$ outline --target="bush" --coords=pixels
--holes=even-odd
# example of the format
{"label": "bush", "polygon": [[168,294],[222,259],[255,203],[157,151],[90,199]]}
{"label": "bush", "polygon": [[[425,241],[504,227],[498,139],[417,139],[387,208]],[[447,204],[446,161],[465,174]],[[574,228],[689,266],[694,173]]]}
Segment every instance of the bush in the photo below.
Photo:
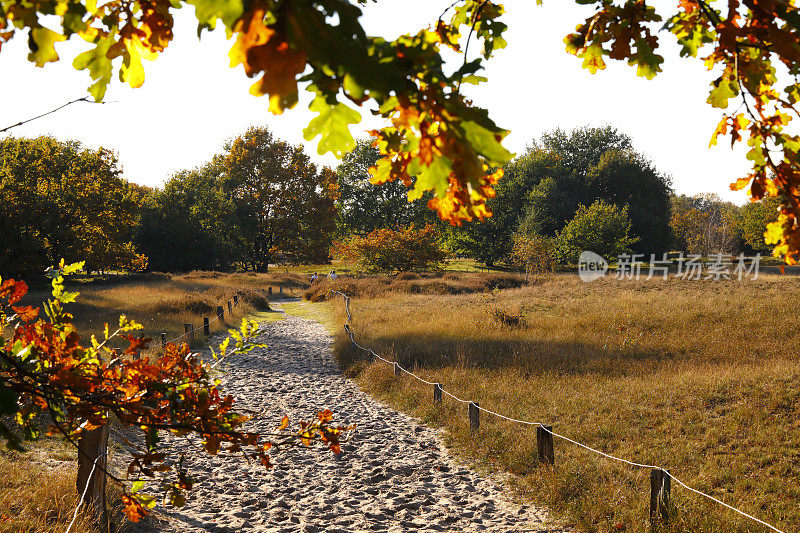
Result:
{"label": "bush", "polygon": [[630,236],[631,224],[627,206],[622,209],[599,199],[588,207],[580,205],[574,217],[563,229],[558,236],[558,246],[565,262],[576,263],[581,252],[587,250],[597,253],[609,261],[616,258],[620,255],[631,251],[631,245],[638,242],[639,238]]}
{"label": "bush", "polygon": [[373,271],[404,272],[411,270],[438,269],[449,255],[440,244],[436,228],[430,224],[420,230],[411,226],[400,230],[382,229],[376,230],[364,237],[352,236],[348,239],[335,244],[334,255],[341,259],[356,263],[362,268]]}

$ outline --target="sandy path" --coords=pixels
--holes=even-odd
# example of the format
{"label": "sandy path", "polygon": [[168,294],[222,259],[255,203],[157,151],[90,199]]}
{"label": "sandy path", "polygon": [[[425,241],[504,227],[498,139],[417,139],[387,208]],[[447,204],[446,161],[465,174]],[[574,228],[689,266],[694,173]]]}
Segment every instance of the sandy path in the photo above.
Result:
{"label": "sandy path", "polygon": [[[331,353],[332,338],[320,323],[287,315],[286,320],[270,322],[263,340],[270,347],[231,357],[225,363],[225,389],[233,393],[242,406],[264,414],[253,426],[262,431],[273,430],[285,413],[294,421],[309,417],[318,410],[330,407],[338,421],[359,425],[338,457],[329,451],[287,450],[276,454],[271,471],[242,460],[189,453],[190,471],[201,479],[184,508],[167,512],[163,531],[268,531],[272,532],[357,531],[563,531],[550,524],[543,510],[510,502],[502,487],[453,460],[447,453],[436,430],[426,428],[419,421],[380,404],[340,374]],[[177,441],[174,446],[188,446]]]}

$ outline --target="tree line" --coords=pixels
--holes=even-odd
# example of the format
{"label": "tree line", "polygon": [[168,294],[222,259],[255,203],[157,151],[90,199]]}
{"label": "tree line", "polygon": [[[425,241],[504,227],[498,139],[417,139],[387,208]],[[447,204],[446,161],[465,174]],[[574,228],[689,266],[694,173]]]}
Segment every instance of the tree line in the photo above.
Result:
{"label": "tree line", "polygon": [[[420,229],[435,224],[441,246],[454,254],[475,258],[491,267],[499,263],[519,265],[521,257],[535,255],[549,265],[575,264],[581,251],[592,250],[611,260],[623,253],[641,254],[646,258],[674,251],[705,255],[716,253],[768,253],[772,248],[763,242],[767,223],[777,220],[779,199],[770,197],[740,207],[710,194],[691,196],[675,194],[670,177],[657,169],[647,157],[634,149],[631,137],[611,127],[583,127],[570,131],[552,130],[531,143],[522,153],[502,168],[503,174],[496,187],[496,195],[485,203],[494,215],[483,221],[471,221],[457,227],[440,221],[425,207],[432,194],[408,203],[408,189],[399,182],[376,185],[369,182],[369,168],[379,160],[380,154],[369,142],[359,142],[337,169],[340,186],[337,238],[345,241],[342,256],[352,259],[353,251],[368,245],[374,257],[377,242],[387,242],[386,228],[397,232],[391,246],[402,246],[402,230],[411,224]],[[377,265],[381,262],[362,255],[363,263]],[[395,253],[388,244],[385,257]]]}
{"label": "tree line", "polygon": [[117,155],[107,149],[90,150],[73,141],[60,141],[51,137],[4,139],[0,145],[0,188],[5,206],[0,215],[0,270],[9,274],[38,272],[64,258],[68,261],[85,260],[87,271],[131,270],[182,271],[198,269],[266,271],[275,262],[324,264],[330,261],[331,250],[375,249],[376,243],[391,243],[413,227],[451,253],[475,258],[490,266],[501,262],[515,263],[522,250],[536,249],[560,263],[573,263],[582,249],[590,249],[610,258],[625,252],[659,255],[672,250],[705,255],[720,252],[769,252],[763,236],[766,224],[777,219],[778,198],[770,198],[740,207],[711,195],[675,195],[670,179],[634,148],[630,137],[610,127],[549,131],[530,144],[519,156],[503,167],[495,197],[486,201],[494,216],[457,226],[441,221],[429,207],[434,195],[430,191],[409,202],[409,189],[399,181],[374,185],[369,174],[381,155],[369,141],[359,141],[335,170],[315,165],[301,148],[276,138],[266,127],[253,127],[225,144],[222,151],[197,168],[177,172],[160,188],[148,188],[123,180]]}

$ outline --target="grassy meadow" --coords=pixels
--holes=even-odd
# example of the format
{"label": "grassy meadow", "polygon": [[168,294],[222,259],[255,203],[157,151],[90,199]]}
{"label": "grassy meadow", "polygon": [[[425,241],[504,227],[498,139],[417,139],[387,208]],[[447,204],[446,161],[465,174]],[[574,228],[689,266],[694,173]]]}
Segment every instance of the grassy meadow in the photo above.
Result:
{"label": "grassy meadow", "polygon": [[[602,280],[584,284],[574,275],[553,275],[519,288],[496,291],[429,294],[387,289],[382,281],[365,281],[350,305],[357,340],[459,396],[505,415],[552,425],[554,431],[598,449],[637,462],[662,465],[686,483],[790,532],[800,529],[800,336],[800,279],[788,276],[763,276],[756,281]],[[337,357],[366,390],[397,407],[447,429],[451,446],[485,468],[510,473],[512,484],[534,502],[546,505],[583,531],[648,530],[649,472],[605,459],[556,438],[554,467],[538,465],[534,428],[505,422],[482,411],[480,431],[473,435],[468,426],[466,406],[445,397],[441,407],[433,406],[431,388],[405,375],[398,379],[386,363],[365,364],[340,330],[336,343]],[[763,527],[673,484],[672,495],[674,518],[664,531],[767,531]],[[334,303],[340,321],[344,321],[342,303]]]}
{"label": "grassy meadow", "polygon": [[[184,275],[149,274],[105,279],[75,279],[68,282],[68,289],[79,291],[78,302],[66,305],[86,343],[92,333],[100,335],[106,322],[113,328],[122,313],[144,325],[143,335],[153,339],[152,348],[142,354],[155,353],[160,347],[160,332],[166,332],[168,340],[183,334],[185,322],[195,325],[195,346],[199,347],[208,341],[202,334],[203,317],[215,318],[217,305],[224,305],[224,321],[210,324],[212,334],[237,325],[245,315],[264,322],[280,315],[268,312],[268,302],[263,291],[272,286],[276,298],[281,286],[287,295],[297,294],[309,285],[308,277],[299,273],[247,274],[227,274],[215,272],[192,272]],[[0,532],[63,532],[71,520],[77,501],[75,483],[76,467],[75,450],[57,438],[44,438],[28,445],[28,451],[20,453],[0,449]],[[49,296],[48,286],[33,285],[22,303],[38,305]],[[79,533],[97,531],[97,526],[80,513],[72,531]],[[233,307],[233,316],[229,315],[227,305],[235,293],[239,295],[239,305]],[[113,483],[109,483],[109,503],[113,505]]]}

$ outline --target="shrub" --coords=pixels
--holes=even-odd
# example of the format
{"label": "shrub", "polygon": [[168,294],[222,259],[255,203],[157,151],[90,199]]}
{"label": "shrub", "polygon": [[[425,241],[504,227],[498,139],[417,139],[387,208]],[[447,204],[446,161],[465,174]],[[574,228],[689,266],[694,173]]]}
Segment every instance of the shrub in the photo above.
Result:
{"label": "shrub", "polygon": [[376,230],[364,237],[352,236],[348,239],[335,244],[334,255],[342,259],[356,263],[361,267],[373,271],[395,271],[404,272],[417,269],[440,269],[448,254],[439,242],[435,226],[428,225],[420,230],[412,226],[400,230],[382,229]]}
{"label": "shrub", "polygon": [[630,236],[631,224],[627,206],[621,209],[617,206],[599,199],[588,207],[580,205],[574,217],[563,229],[558,236],[558,245],[565,262],[576,263],[581,252],[585,250],[590,250],[602,256],[607,260],[612,260],[620,255],[631,251],[630,247],[640,239]]}

